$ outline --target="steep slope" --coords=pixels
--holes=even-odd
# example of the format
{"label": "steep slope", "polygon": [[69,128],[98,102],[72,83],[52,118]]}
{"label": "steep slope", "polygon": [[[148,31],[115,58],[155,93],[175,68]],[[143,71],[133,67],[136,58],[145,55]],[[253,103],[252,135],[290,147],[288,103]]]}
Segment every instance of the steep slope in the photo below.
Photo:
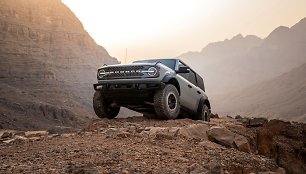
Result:
{"label": "steep slope", "polygon": [[241,114],[256,117],[266,115],[270,118],[280,118],[288,120],[293,120],[302,122],[306,122],[306,76],[306,63],[301,66],[296,68],[289,72],[274,78],[251,86],[243,90],[218,99],[220,104],[217,110],[230,114]]}
{"label": "steep slope", "polygon": [[118,63],[116,59],[110,56],[107,51],[96,43],[84,29],[81,23],[71,11],[59,0],[2,0],[0,3],[0,66],[0,90],[1,94],[0,103],[0,127],[5,128],[25,129],[48,128],[66,126],[74,127],[78,126],[85,121],[92,115],[91,99],[93,94],[92,84],[96,81],[96,71],[97,67],[105,63],[110,64]]}

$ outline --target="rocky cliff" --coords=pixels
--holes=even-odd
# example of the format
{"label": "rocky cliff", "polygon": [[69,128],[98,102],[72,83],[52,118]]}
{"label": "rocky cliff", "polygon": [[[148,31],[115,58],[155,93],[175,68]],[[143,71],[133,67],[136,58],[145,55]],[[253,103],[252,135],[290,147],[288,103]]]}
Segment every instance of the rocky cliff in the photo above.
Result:
{"label": "rocky cliff", "polygon": [[68,126],[74,127],[83,122],[92,115],[91,101],[93,93],[92,85],[96,80],[96,69],[103,64],[114,64],[118,62],[115,58],[111,57],[105,49],[97,44],[84,29],[81,23],[68,7],[67,7],[59,0],[1,0],[0,5],[0,88],[1,93],[0,104],[0,128],[14,128],[23,129],[47,127],[59,127]]}

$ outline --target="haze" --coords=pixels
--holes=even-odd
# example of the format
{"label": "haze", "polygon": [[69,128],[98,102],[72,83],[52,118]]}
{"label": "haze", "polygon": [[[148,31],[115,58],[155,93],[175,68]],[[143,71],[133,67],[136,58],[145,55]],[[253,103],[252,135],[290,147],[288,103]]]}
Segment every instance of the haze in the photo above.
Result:
{"label": "haze", "polygon": [[121,62],[125,63],[126,47],[128,51],[127,63],[137,59],[163,57],[174,57],[184,52],[191,51],[199,51],[210,42],[222,40],[229,38],[240,33],[244,35],[252,34],[264,38],[275,28],[281,25],[286,26],[293,26],[297,21],[306,16],[306,0],[297,0],[293,1],[289,0],[255,0],[251,1],[239,0],[179,0],[156,0],[152,1],[136,0],[114,0],[110,1],[104,0],[62,0],[75,13],[91,36],[95,39],[97,43],[103,46],[109,51],[110,55],[118,58]]}

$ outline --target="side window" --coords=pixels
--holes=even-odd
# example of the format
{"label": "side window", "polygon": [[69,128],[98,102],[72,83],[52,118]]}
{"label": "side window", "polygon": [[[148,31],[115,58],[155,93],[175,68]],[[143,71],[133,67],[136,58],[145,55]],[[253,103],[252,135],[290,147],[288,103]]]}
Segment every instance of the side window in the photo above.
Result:
{"label": "side window", "polygon": [[192,83],[196,86],[197,86],[196,75],[193,71],[190,71],[189,74],[188,81]]}
{"label": "side window", "polygon": [[197,81],[198,87],[204,91],[205,92],[204,82],[202,78],[197,74]]}
{"label": "side window", "polygon": [[[189,76],[189,73],[179,73],[179,75],[180,75],[187,80],[188,80]],[[178,68],[183,66],[187,66],[185,64],[180,61],[179,62]]]}

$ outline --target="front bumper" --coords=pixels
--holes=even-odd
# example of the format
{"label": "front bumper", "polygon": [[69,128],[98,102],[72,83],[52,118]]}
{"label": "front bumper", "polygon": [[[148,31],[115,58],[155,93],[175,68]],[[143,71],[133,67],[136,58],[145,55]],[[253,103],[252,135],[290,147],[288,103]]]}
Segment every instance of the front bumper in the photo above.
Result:
{"label": "front bumper", "polygon": [[148,82],[144,82],[138,83],[139,82],[121,83],[98,83],[93,85],[95,90],[98,91],[102,91],[104,97],[113,99],[118,105],[123,106],[129,107],[136,106],[140,106],[140,104],[143,108],[145,104],[145,101],[152,102],[153,96],[155,91],[159,89],[165,83],[159,82],[152,82],[146,81]]}
{"label": "front bumper", "polygon": [[122,79],[120,80],[101,81],[97,82],[99,83],[93,84],[94,89],[99,91],[103,90],[104,91],[110,91],[129,90],[150,90],[159,88],[163,83],[157,80],[135,80],[131,81],[130,79],[128,80]]}

